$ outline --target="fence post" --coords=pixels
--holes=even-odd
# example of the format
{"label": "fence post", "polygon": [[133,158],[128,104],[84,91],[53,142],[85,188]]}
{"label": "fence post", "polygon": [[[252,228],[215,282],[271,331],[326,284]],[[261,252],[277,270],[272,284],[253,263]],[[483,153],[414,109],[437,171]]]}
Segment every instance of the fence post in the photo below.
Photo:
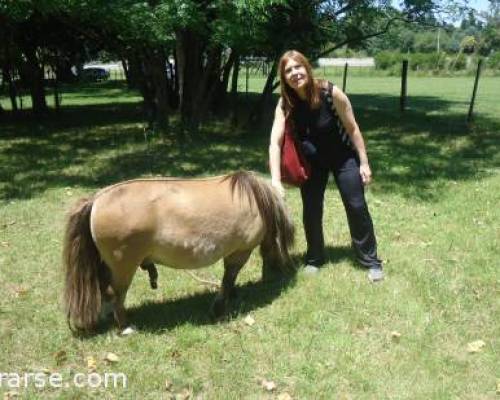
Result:
{"label": "fence post", "polygon": [[54,96],[55,110],[58,111],[60,110],[60,103],[59,92],[57,75],[54,74]]}
{"label": "fence post", "polygon": [[348,67],[348,63],[346,62],[344,67],[343,82],[342,90],[345,94],[346,88],[347,75]]}
{"label": "fence post", "polygon": [[406,107],[407,93],[407,80],[408,64],[408,60],[403,60],[402,69],[402,76],[401,89],[400,104],[400,108],[401,112],[405,111]]}
{"label": "fence post", "polygon": [[248,98],[249,80],[249,73],[248,60],[246,63],[246,76],[245,81],[246,79],[245,90],[245,94],[246,98]]}
{"label": "fence post", "polygon": [[478,85],[482,63],[482,59],[481,58],[478,62],[478,63],[475,80],[473,90],[473,92],[470,105],[467,120],[467,122],[471,122],[473,117],[473,111]]}

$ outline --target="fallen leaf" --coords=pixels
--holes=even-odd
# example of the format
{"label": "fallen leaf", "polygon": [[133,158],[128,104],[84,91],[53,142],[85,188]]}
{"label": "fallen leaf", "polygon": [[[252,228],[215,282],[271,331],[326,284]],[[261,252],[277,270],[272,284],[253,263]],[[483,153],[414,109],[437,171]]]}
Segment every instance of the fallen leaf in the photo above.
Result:
{"label": "fallen leaf", "polygon": [[189,389],[185,388],[180,392],[175,394],[175,400],[186,400],[192,397],[192,391]]}
{"label": "fallen leaf", "polygon": [[246,325],[251,326],[253,326],[254,325],[256,321],[255,320],[251,315],[247,315],[244,319],[243,321]]}
{"label": "fallen leaf", "polygon": [[3,242],[0,242],[0,245],[3,247],[8,247],[10,246],[9,242],[5,241],[1,241]]}
{"label": "fallen leaf", "polygon": [[64,363],[67,359],[67,355],[66,351],[62,350],[60,350],[54,354],[54,356],[56,363],[58,366]]}
{"label": "fallen leaf", "polygon": [[13,284],[10,284],[9,286],[10,290],[14,292],[14,297],[17,298],[18,298],[28,293],[28,289],[22,286]]}
{"label": "fallen leaf", "polygon": [[476,353],[482,351],[482,349],[485,345],[485,342],[481,340],[477,340],[467,344],[467,352],[472,353]]}
{"label": "fallen leaf", "polygon": [[93,372],[96,371],[97,367],[97,364],[95,358],[91,356],[89,356],[86,358],[87,368],[89,371],[89,372]]}
{"label": "fallen leaf", "polygon": [[104,360],[111,363],[115,363],[119,361],[119,357],[115,354],[110,352],[108,352],[105,357]]}
{"label": "fallen leaf", "polygon": [[2,225],[3,230],[4,229],[12,225],[16,224],[16,221],[12,221],[8,222]]}
{"label": "fallen leaf", "polygon": [[173,350],[171,353],[171,357],[175,359],[179,359],[181,357],[181,353],[177,350]]}
{"label": "fallen leaf", "polygon": [[277,386],[275,382],[273,381],[269,381],[265,379],[262,379],[261,382],[261,387],[270,392],[275,390]]}
{"label": "fallen leaf", "polygon": [[164,385],[166,390],[169,391],[170,391],[173,385],[172,382],[167,379],[166,378],[165,383]]}
{"label": "fallen leaf", "polygon": [[286,392],[284,392],[282,393],[277,396],[277,400],[292,400],[292,396],[288,393]]}
{"label": "fallen leaf", "polygon": [[15,391],[7,391],[9,392],[5,392],[3,398],[5,400],[10,400],[18,397],[19,395],[19,393]]}
{"label": "fallen leaf", "polygon": [[130,326],[126,328],[119,334],[122,336],[129,336],[134,334],[137,333],[135,326]]}

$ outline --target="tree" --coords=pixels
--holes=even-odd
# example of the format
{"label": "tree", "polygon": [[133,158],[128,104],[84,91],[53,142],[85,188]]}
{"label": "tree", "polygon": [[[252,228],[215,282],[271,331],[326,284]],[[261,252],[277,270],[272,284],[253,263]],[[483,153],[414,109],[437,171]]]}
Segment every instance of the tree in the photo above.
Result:
{"label": "tree", "polygon": [[[103,50],[122,60],[129,83],[138,87],[144,99],[144,107],[151,126],[168,127],[170,115],[178,103],[182,122],[187,128],[195,128],[224,102],[232,69],[234,78],[238,75],[239,60],[246,56],[265,57],[271,64],[259,106],[253,114],[257,115],[269,99],[276,85],[277,64],[280,53],[291,48],[299,49],[313,60],[342,46],[361,47],[370,39],[383,35],[399,22],[436,23],[439,13],[452,6],[458,11],[459,2],[434,0],[404,0],[396,10],[388,0],[237,0],[165,0],[25,0],[16,2],[0,0],[0,21],[6,21],[0,27],[0,34],[8,39],[1,57],[10,72],[13,64],[30,88],[36,110],[44,112],[43,66],[50,63],[61,79],[71,63],[81,65],[89,55]],[[414,45],[408,37],[408,49]],[[58,40],[64,34],[65,41]]]}

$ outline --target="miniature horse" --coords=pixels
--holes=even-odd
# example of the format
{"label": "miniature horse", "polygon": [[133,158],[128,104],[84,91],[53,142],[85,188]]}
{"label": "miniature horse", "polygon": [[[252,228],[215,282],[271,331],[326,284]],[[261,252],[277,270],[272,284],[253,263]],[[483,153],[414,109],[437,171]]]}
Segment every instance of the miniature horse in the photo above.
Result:
{"label": "miniature horse", "polygon": [[65,304],[69,324],[86,331],[94,329],[104,305],[111,302],[118,327],[123,329],[126,325],[124,301],[133,277],[138,267],[157,263],[180,269],[195,269],[205,267],[223,258],[224,272],[221,288],[213,305],[213,313],[218,317],[226,311],[229,296],[239,272],[256,246],[259,244],[264,264],[282,267],[290,264],[289,250],[294,241],[294,228],[282,199],[268,182],[250,172],[240,171],[229,175],[199,179],[180,179],[174,178],[140,179],[122,182],[102,189],[90,198],[80,199],[68,217],[65,235],[63,258],[66,272],[65,283]]}

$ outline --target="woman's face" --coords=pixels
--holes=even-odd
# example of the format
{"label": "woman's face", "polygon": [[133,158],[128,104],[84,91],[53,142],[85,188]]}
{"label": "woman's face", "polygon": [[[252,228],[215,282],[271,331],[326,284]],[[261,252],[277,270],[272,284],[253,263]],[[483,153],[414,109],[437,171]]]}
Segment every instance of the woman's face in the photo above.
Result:
{"label": "woman's face", "polygon": [[284,71],[285,75],[286,82],[290,87],[296,91],[306,87],[309,79],[307,72],[304,66],[300,63],[290,58],[285,65]]}

